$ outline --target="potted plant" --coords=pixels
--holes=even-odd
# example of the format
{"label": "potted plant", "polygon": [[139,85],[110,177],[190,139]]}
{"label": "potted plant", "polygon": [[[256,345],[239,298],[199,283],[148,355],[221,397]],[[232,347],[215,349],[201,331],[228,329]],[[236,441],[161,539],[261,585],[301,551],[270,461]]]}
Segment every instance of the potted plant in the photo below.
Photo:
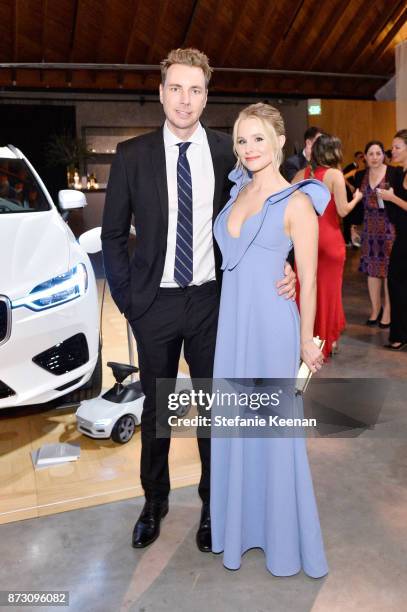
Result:
{"label": "potted plant", "polygon": [[76,186],[74,176],[83,168],[85,160],[89,158],[93,153],[88,148],[85,140],[74,136],[70,133],[66,131],[59,133],[53,134],[47,144],[47,149],[46,158],[49,166],[65,165],[67,169],[67,179],[68,187]]}

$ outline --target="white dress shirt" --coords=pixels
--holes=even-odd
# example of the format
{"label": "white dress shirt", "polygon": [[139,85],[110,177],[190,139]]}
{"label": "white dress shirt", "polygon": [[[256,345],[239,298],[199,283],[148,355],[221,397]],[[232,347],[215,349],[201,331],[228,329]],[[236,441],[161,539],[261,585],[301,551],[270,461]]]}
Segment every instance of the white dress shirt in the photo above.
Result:
{"label": "white dress shirt", "polygon": [[[215,280],[215,262],[214,258],[212,225],[214,189],[215,183],[213,164],[206,133],[200,122],[195,131],[187,140],[192,143],[188,148],[186,153],[191,172],[193,212],[193,277],[191,285],[200,285],[209,281]],[[160,286],[170,288],[179,286],[174,279],[175,255],[176,245],[178,206],[177,175],[177,165],[179,153],[178,143],[182,142],[177,136],[173,134],[165,122],[163,130],[166,164],[168,196],[168,223],[167,248],[163,275]]]}

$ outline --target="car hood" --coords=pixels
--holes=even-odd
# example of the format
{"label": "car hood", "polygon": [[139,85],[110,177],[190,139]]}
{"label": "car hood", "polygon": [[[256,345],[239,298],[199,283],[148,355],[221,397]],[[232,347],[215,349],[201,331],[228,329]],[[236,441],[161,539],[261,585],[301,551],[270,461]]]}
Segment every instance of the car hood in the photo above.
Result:
{"label": "car hood", "polygon": [[28,293],[37,285],[57,275],[67,271],[69,263],[69,240],[63,221],[55,210],[32,213],[0,214],[0,294],[5,295],[12,299],[22,297]]}

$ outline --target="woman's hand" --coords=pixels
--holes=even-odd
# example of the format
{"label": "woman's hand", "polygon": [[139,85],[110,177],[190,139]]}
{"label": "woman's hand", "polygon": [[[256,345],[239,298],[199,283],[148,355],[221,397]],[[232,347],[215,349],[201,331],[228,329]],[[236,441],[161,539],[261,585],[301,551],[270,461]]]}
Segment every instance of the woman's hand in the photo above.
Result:
{"label": "woman's hand", "polygon": [[352,196],[355,192],[355,187],[345,178],[345,180],[346,186],[352,194]]}
{"label": "woman's hand", "polygon": [[381,189],[377,188],[376,191],[378,195],[382,197],[383,200],[392,201],[394,196],[394,191],[392,187],[388,188],[390,189]]}
{"label": "woman's hand", "polygon": [[353,195],[353,199],[356,198],[357,202],[361,201],[363,198],[364,197],[362,192],[361,192],[359,188],[358,188],[354,191]]}
{"label": "woman's hand", "polygon": [[313,373],[314,373],[321,369],[324,361],[324,357],[322,352],[314,342],[313,339],[310,339],[301,343],[301,357],[302,359]]}

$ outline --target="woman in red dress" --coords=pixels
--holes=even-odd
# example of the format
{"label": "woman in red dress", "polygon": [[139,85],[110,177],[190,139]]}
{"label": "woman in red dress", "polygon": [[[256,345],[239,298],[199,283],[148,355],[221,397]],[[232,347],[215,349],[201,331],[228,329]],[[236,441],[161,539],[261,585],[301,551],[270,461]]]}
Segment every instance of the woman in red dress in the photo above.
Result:
{"label": "woman in red dress", "polygon": [[324,354],[325,358],[337,350],[337,343],[346,323],[342,300],[342,293],[343,271],[346,254],[346,248],[338,217],[345,217],[363,197],[360,191],[356,190],[351,201],[347,202],[345,180],[340,169],[342,158],[341,141],[336,137],[323,134],[313,144],[311,156],[311,166],[299,171],[292,182],[296,182],[310,177],[318,179],[326,185],[331,193],[331,199],[323,215],[319,217],[319,237],[317,283],[317,305],[314,329],[314,334],[325,340]]}

